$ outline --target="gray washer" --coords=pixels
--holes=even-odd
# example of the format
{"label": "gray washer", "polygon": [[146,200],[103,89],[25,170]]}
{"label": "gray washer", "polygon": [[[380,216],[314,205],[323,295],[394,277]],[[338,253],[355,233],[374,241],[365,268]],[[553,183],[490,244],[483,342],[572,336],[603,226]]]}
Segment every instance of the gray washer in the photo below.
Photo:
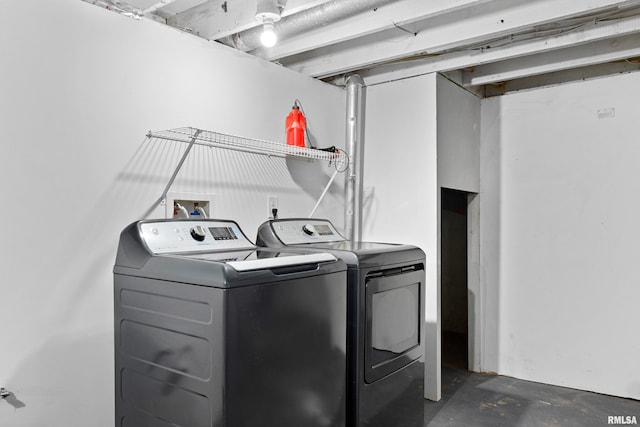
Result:
{"label": "gray washer", "polygon": [[346,268],[343,262],[328,254],[317,257],[254,248],[235,222],[226,220],[159,220],[137,222],[127,227],[121,234],[114,272],[115,382],[116,426],[127,427],[157,426],[211,427],[274,426],[284,427],[345,426],[345,382]]}
{"label": "gray washer", "polygon": [[330,253],[343,260],[348,265],[347,282],[347,426],[352,427],[423,427],[424,399],[423,395],[424,379],[424,334],[425,254],[420,248],[410,245],[354,241],[345,240],[328,220],[308,218],[302,219],[269,220],[259,227],[256,240],[257,245],[302,253]]}

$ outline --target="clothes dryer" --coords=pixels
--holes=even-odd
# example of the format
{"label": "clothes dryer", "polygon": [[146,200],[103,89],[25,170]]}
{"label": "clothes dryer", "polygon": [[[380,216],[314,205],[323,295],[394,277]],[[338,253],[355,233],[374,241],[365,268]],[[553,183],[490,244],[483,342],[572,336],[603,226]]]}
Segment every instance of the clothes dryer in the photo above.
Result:
{"label": "clothes dryer", "polygon": [[419,427],[423,426],[424,337],[425,253],[417,247],[409,245],[354,241],[349,241],[341,235],[330,221],[319,219],[279,219],[265,222],[258,228],[256,245],[301,253],[329,253],[344,261],[348,266],[347,279],[347,425],[354,427],[366,426],[383,427]]}

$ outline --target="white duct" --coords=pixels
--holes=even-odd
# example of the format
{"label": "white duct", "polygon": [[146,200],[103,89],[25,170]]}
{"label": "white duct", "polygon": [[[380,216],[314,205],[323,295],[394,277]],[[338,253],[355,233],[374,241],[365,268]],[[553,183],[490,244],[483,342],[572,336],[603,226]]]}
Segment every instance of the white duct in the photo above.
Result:
{"label": "white duct", "polygon": [[352,241],[360,241],[362,233],[362,185],[364,146],[364,95],[363,91],[364,81],[359,75],[350,75],[346,81],[347,110],[346,125],[346,150],[349,155],[349,161],[345,179],[345,237]]}
{"label": "white duct", "polygon": [[[281,41],[288,37],[300,34],[310,29],[326,25],[341,19],[361,13],[369,9],[374,9],[385,4],[391,3],[395,0],[333,0],[319,6],[283,18],[274,25],[274,29]],[[253,50],[261,46],[260,38],[262,31],[261,26],[217,40],[220,42],[245,52]]]}

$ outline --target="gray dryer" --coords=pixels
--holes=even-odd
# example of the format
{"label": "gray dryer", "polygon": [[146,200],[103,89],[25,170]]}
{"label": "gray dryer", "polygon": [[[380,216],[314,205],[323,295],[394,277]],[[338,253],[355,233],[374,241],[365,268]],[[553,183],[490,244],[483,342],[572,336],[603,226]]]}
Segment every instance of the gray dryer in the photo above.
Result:
{"label": "gray dryer", "polygon": [[352,427],[422,427],[424,408],[423,386],[424,380],[424,336],[425,254],[420,248],[410,245],[356,241],[349,241],[339,233],[329,220],[307,218],[270,220],[259,226],[256,243],[261,246],[302,253],[329,253],[344,261],[348,266],[347,281],[347,426]]}

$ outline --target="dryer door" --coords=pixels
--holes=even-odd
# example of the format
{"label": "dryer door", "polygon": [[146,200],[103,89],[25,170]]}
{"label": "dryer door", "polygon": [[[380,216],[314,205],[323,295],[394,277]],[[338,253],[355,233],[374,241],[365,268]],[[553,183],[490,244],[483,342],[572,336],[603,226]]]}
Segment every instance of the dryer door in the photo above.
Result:
{"label": "dryer door", "polygon": [[423,335],[422,330],[424,308],[424,272],[422,265],[418,265],[368,274],[366,281],[366,315],[365,382],[371,383],[409,364],[420,357],[423,353],[422,348]]}

